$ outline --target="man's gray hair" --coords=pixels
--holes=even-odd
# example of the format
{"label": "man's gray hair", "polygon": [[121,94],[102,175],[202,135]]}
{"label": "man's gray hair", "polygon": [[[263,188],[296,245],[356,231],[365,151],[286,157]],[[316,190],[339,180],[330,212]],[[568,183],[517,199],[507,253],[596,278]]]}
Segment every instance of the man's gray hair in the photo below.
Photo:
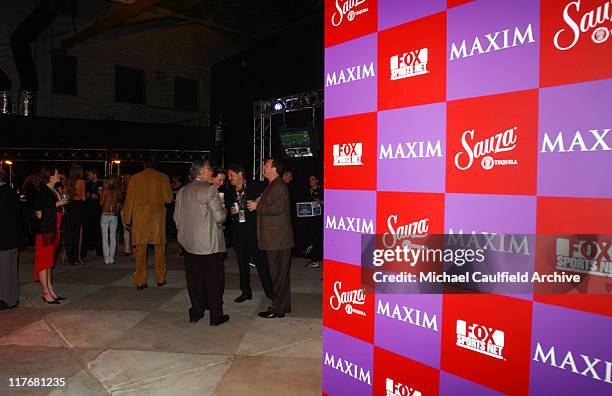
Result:
{"label": "man's gray hair", "polygon": [[210,161],[209,161],[205,159],[201,159],[192,163],[192,164],[190,168],[190,172],[191,176],[195,177],[199,177],[201,174],[203,168],[208,167],[212,168]]}

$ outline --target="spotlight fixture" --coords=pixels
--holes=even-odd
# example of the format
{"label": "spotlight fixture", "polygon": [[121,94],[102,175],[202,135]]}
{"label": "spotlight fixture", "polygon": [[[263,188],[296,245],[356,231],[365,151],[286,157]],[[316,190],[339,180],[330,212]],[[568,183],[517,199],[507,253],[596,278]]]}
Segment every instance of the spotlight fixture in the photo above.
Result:
{"label": "spotlight fixture", "polygon": [[122,162],[119,160],[113,160],[112,162],[115,164],[119,164]]}
{"label": "spotlight fixture", "polygon": [[279,98],[275,103],[273,107],[274,109],[274,111],[282,111],[284,109],[284,105],[282,101]]}

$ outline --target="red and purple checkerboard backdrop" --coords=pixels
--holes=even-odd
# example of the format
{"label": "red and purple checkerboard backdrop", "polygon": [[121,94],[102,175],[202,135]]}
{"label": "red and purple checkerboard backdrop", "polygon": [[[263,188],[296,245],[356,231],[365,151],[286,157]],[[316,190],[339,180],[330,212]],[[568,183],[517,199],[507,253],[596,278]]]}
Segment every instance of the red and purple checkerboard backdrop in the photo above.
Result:
{"label": "red and purple checkerboard backdrop", "polygon": [[[443,234],[451,231],[529,234],[612,234],[612,36],[612,2],[603,0],[325,0],[325,220],[323,392],[330,395],[469,395],[473,394],[594,395],[612,394],[612,299],[612,277],[595,274],[601,294],[527,295],[428,294],[430,295],[362,294],[361,234],[387,233],[389,225],[426,222],[429,234]],[[458,334],[470,335],[487,347],[479,352],[457,345]]]}

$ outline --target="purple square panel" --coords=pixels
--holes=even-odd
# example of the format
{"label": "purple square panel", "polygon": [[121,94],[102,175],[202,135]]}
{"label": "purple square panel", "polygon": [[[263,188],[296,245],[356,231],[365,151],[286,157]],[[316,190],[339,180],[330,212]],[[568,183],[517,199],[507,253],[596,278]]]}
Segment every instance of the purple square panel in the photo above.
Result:
{"label": "purple square panel", "polygon": [[446,10],[446,0],[379,0],[378,7],[379,30],[383,30],[395,26]]}
{"label": "purple square panel", "polygon": [[325,49],[324,114],[326,119],[347,115],[376,111],[377,103],[377,34],[372,34],[367,36]]}
{"label": "purple square panel", "polygon": [[431,192],[445,192],[446,146],[446,103],[433,104],[379,112],[378,117],[377,177],[378,191]]}
{"label": "purple square panel", "polygon": [[545,394],[590,395],[599,395],[610,394],[612,383],[612,345],[607,336],[612,333],[612,323],[608,317],[534,302],[530,378],[530,394],[537,395]]}
{"label": "purple square panel", "polygon": [[539,1],[529,0],[504,1],[490,0],[480,0],[447,10],[447,99],[450,100],[537,88],[539,83],[539,51],[540,29]]}
{"label": "purple square panel", "polygon": [[374,234],[376,225],[376,193],[372,191],[340,190],[325,190],[324,213],[324,258],[360,266],[362,249],[362,234]]}
{"label": "purple square panel", "polygon": [[408,294],[377,294],[375,309],[375,341],[376,345],[395,353],[435,368],[440,368],[440,357],[442,322],[442,295],[432,294],[428,295]]}
{"label": "purple square panel", "polygon": [[612,106],[610,106],[610,94],[612,90],[612,79],[540,89],[539,94],[538,179],[538,195],[547,196],[598,198],[612,198],[612,131]]}
{"label": "purple square panel", "polygon": [[327,328],[323,329],[322,383],[323,391],[330,395],[372,395],[373,373],[373,345],[367,343]]}

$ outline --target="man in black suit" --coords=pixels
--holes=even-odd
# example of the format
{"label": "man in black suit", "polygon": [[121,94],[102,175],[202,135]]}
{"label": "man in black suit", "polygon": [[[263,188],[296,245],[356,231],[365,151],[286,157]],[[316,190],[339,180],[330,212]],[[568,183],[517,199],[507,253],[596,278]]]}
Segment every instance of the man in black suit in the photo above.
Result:
{"label": "man in black suit", "polygon": [[257,239],[257,212],[247,210],[247,201],[253,201],[259,198],[264,189],[264,185],[257,181],[246,180],[244,168],[240,165],[230,165],[228,172],[228,178],[231,185],[225,198],[226,207],[230,211],[231,231],[239,268],[241,295],[233,301],[238,303],[252,299],[252,291],[250,281],[250,259],[253,259],[261,281],[262,287],[268,298],[273,299],[273,286],[268,263],[265,252],[258,248]]}
{"label": "man in black suit", "polygon": [[10,187],[7,173],[0,167],[0,310],[10,308],[16,307],[19,301],[20,295],[18,272],[18,250],[25,245],[20,216],[20,206],[19,199],[14,190]]}

